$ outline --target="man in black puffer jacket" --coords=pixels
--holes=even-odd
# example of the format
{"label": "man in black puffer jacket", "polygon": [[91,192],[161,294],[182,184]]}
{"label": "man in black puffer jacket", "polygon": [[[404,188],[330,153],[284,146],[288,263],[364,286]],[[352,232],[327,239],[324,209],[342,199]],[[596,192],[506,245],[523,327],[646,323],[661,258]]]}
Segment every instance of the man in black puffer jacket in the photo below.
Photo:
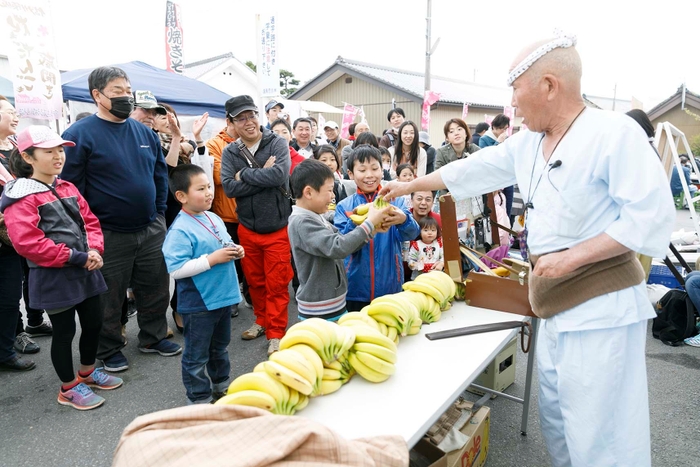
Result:
{"label": "man in black puffer jacket", "polygon": [[[227,196],[236,198],[239,221],[239,239],[246,253],[242,261],[252,300],[256,321],[242,336],[247,341],[265,334],[269,340],[268,351],[269,355],[279,349],[279,340],[284,336],[288,319],[287,309],[289,301],[288,285],[293,275],[290,246],[287,231],[288,218],[291,213],[291,200],[284,194],[289,193],[290,156],[287,141],[264,128],[258,122],[258,110],[252,98],[246,95],[234,97],[225,103],[226,114],[231,119],[240,138],[227,146],[222,153],[221,179],[223,188]],[[251,162],[246,156],[246,152],[254,158]],[[248,149],[242,152],[241,145]]]}

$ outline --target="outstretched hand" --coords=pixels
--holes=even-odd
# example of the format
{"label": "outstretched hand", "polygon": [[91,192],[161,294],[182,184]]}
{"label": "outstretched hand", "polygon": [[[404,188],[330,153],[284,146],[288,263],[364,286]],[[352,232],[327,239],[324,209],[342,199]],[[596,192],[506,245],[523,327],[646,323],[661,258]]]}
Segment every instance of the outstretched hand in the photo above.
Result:
{"label": "outstretched hand", "polygon": [[209,116],[208,112],[205,112],[202,116],[193,121],[193,133],[196,140],[200,140],[200,135],[208,120]]}
{"label": "outstretched hand", "polygon": [[383,185],[377,196],[382,196],[386,201],[391,201],[401,196],[411,193],[410,184],[405,182],[391,181]]}

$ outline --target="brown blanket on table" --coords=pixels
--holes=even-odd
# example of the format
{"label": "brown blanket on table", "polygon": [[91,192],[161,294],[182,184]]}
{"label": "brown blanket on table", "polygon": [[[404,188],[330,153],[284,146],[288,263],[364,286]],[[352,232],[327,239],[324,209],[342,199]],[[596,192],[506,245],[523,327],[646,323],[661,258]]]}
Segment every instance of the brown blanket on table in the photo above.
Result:
{"label": "brown blanket on table", "polygon": [[[556,278],[549,278],[535,275],[531,272],[528,279],[529,289],[529,299],[534,313],[541,318],[547,318],[581,304],[593,298],[640,284],[645,278],[644,271],[634,252],[630,251],[621,255],[602,261],[584,266],[566,275]],[[530,255],[533,270],[536,263],[540,256]]]}
{"label": "brown blanket on table", "polygon": [[409,455],[406,443],[401,436],[381,436],[365,439],[347,440],[319,423],[302,417],[273,415],[260,409],[241,406],[228,406],[200,405],[161,411],[139,417],[127,426],[123,432],[115,453],[112,466],[117,467],[157,466],[180,467],[215,466],[258,467],[269,466],[318,467],[322,466],[383,467],[404,467],[409,465]]}

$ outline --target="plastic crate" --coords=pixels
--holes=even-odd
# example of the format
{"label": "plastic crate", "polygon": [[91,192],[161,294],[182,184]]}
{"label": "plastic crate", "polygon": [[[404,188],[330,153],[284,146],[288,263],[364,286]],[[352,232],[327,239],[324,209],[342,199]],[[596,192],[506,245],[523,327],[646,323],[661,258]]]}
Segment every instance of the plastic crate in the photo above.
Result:
{"label": "plastic crate", "polygon": [[[652,265],[647,283],[650,284],[659,284],[674,289],[678,289],[682,288],[681,284],[678,281],[669,268],[665,265]],[[676,269],[683,275],[683,271],[681,267],[677,265]]]}

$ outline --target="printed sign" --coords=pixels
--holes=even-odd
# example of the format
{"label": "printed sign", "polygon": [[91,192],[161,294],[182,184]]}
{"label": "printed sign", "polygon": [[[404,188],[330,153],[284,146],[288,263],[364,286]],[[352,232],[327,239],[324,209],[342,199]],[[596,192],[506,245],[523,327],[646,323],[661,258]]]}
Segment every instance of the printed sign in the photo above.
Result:
{"label": "printed sign", "polygon": [[341,137],[347,139],[349,136],[349,127],[354,121],[359,109],[352,105],[346,103],[344,107],[343,118],[341,126]]}
{"label": "printed sign", "polygon": [[510,124],[507,130],[507,135],[511,137],[513,129],[515,122],[515,108],[510,106],[505,106],[504,109],[503,114],[508,117],[509,117],[510,121]]}
{"label": "printed sign", "polygon": [[421,124],[421,129],[425,131],[429,131],[430,117],[430,107],[438,101],[440,97],[440,94],[432,91],[425,91],[423,105],[422,109]]}
{"label": "printed sign", "polygon": [[62,119],[63,105],[60,74],[56,60],[55,48],[49,4],[47,0],[27,0],[22,2],[0,1],[1,14],[5,19],[4,29],[11,45],[8,50],[8,55],[14,90],[15,106],[21,117],[48,120]]}
{"label": "printed sign", "polygon": [[165,34],[166,48],[166,70],[182,75],[184,66],[183,57],[183,30],[179,5],[171,1],[166,1],[166,8]]}
{"label": "printed sign", "polygon": [[466,122],[466,121],[468,114],[469,107],[467,103],[464,103],[462,113],[462,120]]}
{"label": "printed sign", "polygon": [[263,97],[276,97],[280,95],[280,76],[278,60],[276,49],[277,35],[276,15],[266,15],[256,14],[257,38],[257,44],[258,57],[256,65],[258,81],[261,95]]}

